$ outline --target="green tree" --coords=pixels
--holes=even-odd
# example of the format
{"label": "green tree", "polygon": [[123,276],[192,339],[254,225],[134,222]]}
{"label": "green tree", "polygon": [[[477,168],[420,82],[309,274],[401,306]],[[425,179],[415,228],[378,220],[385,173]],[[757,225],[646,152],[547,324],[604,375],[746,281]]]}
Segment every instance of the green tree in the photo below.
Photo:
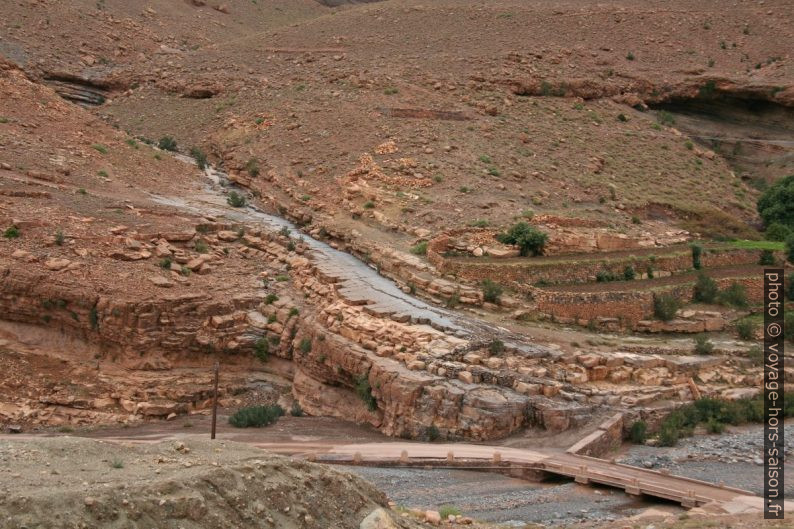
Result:
{"label": "green tree", "polygon": [[544,247],[548,239],[548,235],[531,226],[525,222],[519,222],[514,225],[506,232],[498,235],[496,239],[505,244],[511,244],[519,246],[521,256],[534,255],[542,255]]}
{"label": "green tree", "polygon": [[708,277],[705,273],[702,272],[698,274],[698,278],[693,291],[693,301],[703,303],[713,303],[717,297],[718,291],[718,287],[716,283],[712,278]]}
{"label": "green tree", "polygon": [[780,180],[766,190],[761,196],[758,201],[757,206],[758,211],[766,226],[770,226],[774,223],[779,223],[791,229],[794,229],[794,175],[790,175]]}

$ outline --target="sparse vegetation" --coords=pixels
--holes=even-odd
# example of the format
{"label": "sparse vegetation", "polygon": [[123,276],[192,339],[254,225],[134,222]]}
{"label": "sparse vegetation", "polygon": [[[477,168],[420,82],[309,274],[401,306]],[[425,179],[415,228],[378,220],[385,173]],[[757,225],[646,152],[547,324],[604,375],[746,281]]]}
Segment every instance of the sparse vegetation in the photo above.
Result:
{"label": "sparse vegetation", "polygon": [[202,254],[208,253],[209,249],[209,246],[206,241],[200,239],[195,242],[194,247],[195,251]]}
{"label": "sparse vegetation", "polygon": [[669,321],[673,319],[680,307],[680,303],[677,298],[670,294],[659,294],[654,296],[653,302],[654,314],[656,318],[662,321]]}
{"label": "sparse vegetation", "polygon": [[299,348],[299,349],[303,354],[307,354],[311,351],[312,347],[312,343],[311,339],[307,338],[303,338],[300,343]]}
{"label": "sparse vegetation", "polygon": [[17,226],[13,225],[9,227],[4,231],[4,237],[9,239],[18,238],[21,236],[21,232]]}
{"label": "sparse vegetation", "polygon": [[355,380],[355,389],[358,396],[367,406],[370,411],[374,411],[378,409],[377,401],[372,394],[372,389],[369,382],[367,373],[359,376]]}
{"label": "sparse vegetation", "polygon": [[410,248],[410,252],[415,255],[426,255],[427,253],[428,241],[422,241]]}
{"label": "sparse vegetation", "polygon": [[456,507],[452,505],[444,505],[439,508],[439,513],[442,520],[446,520],[450,516],[457,516],[461,514],[460,510]]}
{"label": "sparse vegetation", "polygon": [[366,209],[374,209],[375,207],[375,203],[372,201],[368,201],[363,204],[363,208]]}
{"label": "sparse vegetation", "polygon": [[766,226],[770,227],[776,223],[782,225],[790,230],[794,230],[794,174],[793,174],[779,180],[765,191],[758,200],[757,205],[758,212]]}
{"label": "sparse vegetation", "polygon": [[704,273],[700,272],[698,276],[696,283],[693,290],[693,301],[701,303],[713,303],[717,297],[718,291],[718,287],[715,281]]}
{"label": "sparse vegetation", "polygon": [[108,149],[105,145],[99,144],[92,144],[92,148],[94,149],[98,152],[104,155],[108,153]]}
{"label": "sparse vegetation", "polygon": [[518,246],[520,251],[520,256],[535,255],[542,255],[544,247],[548,239],[548,235],[544,233],[524,222],[519,222],[511,227],[508,231],[498,235],[496,239],[505,244],[512,244]]}
{"label": "sparse vegetation", "polygon": [[237,208],[241,208],[246,206],[246,200],[245,196],[233,190],[228,193],[227,202],[230,206]]}
{"label": "sparse vegetation", "polygon": [[269,344],[267,340],[263,337],[258,339],[254,344],[254,353],[257,359],[264,363],[268,361],[269,355]]}
{"label": "sparse vegetation", "polygon": [[65,236],[63,232],[59,227],[55,232],[54,237],[54,242],[57,246],[61,246],[64,244],[65,240]]}
{"label": "sparse vegetation", "polygon": [[702,266],[701,258],[703,251],[703,247],[698,244],[691,244],[692,260],[692,265],[695,270],[700,270]]}
{"label": "sparse vegetation", "polygon": [[748,318],[744,318],[736,322],[735,326],[739,337],[743,340],[750,340],[754,339],[757,329],[757,324],[752,320]]}
{"label": "sparse vegetation", "polygon": [[264,406],[254,406],[242,408],[232,415],[229,419],[229,423],[233,426],[239,428],[260,427],[269,425],[277,421],[280,417],[284,415],[284,409],[277,405],[266,405]]}
{"label": "sparse vegetation", "polygon": [[207,167],[208,163],[207,157],[205,153],[198,147],[193,147],[190,151],[191,156],[194,158],[199,169],[203,170]]}
{"label": "sparse vegetation", "polygon": [[647,438],[647,424],[643,420],[639,420],[632,423],[629,433],[629,438],[632,443],[639,444],[644,444]]}
{"label": "sparse vegetation", "polygon": [[273,303],[279,299],[277,295],[273,293],[268,293],[265,299],[265,305],[269,305]]}
{"label": "sparse vegetation", "polygon": [[487,279],[482,282],[483,297],[486,302],[493,303],[498,303],[501,296],[503,292],[502,286],[495,282],[490,279]]}
{"label": "sparse vegetation", "polygon": [[771,250],[763,250],[761,255],[759,259],[759,265],[772,266],[776,264],[776,260],[774,254]]}
{"label": "sparse vegetation", "polygon": [[177,142],[173,137],[169,136],[163,136],[158,142],[158,147],[163,150],[175,152],[177,149]]}
{"label": "sparse vegetation", "polygon": [[259,176],[260,172],[259,163],[258,158],[252,157],[246,162],[245,169],[251,177],[255,178]]}
{"label": "sparse vegetation", "polygon": [[694,338],[694,349],[697,355],[708,355],[712,353],[714,348],[713,343],[709,340],[707,336],[703,335],[699,335]]}
{"label": "sparse vegetation", "polygon": [[124,463],[121,459],[117,458],[115,458],[110,461],[110,466],[114,469],[120,469],[124,468]]}

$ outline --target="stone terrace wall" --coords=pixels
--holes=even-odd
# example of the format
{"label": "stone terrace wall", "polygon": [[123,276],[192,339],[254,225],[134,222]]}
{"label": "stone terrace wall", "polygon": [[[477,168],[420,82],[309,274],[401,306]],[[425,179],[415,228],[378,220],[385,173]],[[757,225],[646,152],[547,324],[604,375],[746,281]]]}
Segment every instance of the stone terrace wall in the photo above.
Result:
{"label": "stone terrace wall", "polygon": [[[533,296],[538,311],[560,319],[568,319],[587,322],[599,318],[619,318],[632,327],[639,321],[653,316],[653,304],[654,290],[640,291],[568,292],[529,287],[528,291]],[[721,289],[735,282],[744,284],[750,303],[757,303],[763,301],[763,277],[725,278],[715,280]],[[692,299],[694,283],[658,289],[672,295],[686,303]],[[630,288],[630,281],[626,288]]]}
{"label": "stone terrace wall", "polygon": [[613,416],[604,422],[593,432],[569,448],[566,452],[573,454],[582,455],[593,457],[602,457],[606,454],[616,450],[620,447],[623,439],[624,417],[622,413],[618,413]]}
{"label": "stone terrace wall", "polygon": [[[443,255],[447,249],[450,238],[454,237],[457,232],[449,232],[434,239],[428,244],[427,259],[440,273],[453,275],[461,279],[476,282],[497,278],[504,284],[512,282],[527,284],[532,284],[544,281],[550,283],[582,283],[595,280],[596,275],[600,272],[609,272],[620,277],[627,265],[632,265],[639,276],[650,267],[655,272],[667,275],[692,269],[692,258],[690,249],[682,249],[674,254],[660,255],[653,258],[646,256],[605,257],[599,259],[598,254],[583,254],[581,260],[543,260],[528,258],[524,261],[514,262],[500,262],[496,259],[460,258],[448,258]],[[757,250],[729,249],[714,251],[705,249],[701,258],[704,268],[710,268],[754,264],[758,263],[761,251]]]}

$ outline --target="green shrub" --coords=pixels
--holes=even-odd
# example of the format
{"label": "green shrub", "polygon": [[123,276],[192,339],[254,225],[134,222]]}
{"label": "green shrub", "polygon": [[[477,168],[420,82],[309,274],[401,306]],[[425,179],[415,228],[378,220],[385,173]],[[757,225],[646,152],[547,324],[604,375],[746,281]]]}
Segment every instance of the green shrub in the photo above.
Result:
{"label": "green shrub", "polygon": [[376,400],[372,394],[372,390],[368,378],[367,374],[359,375],[355,380],[355,389],[357,394],[365,403],[370,411],[375,411],[378,407]]}
{"label": "green shrub", "polygon": [[456,507],[451,505],[444,505],[440,507],[439,511],[442,521],[446,521],[450,515],[457,516],[461,514],[460,510]]}
{"label": "green shrub", "polygon": [[304,413],[301,406],[300,405],[296,400],[292,405],[290,412],[291,416],[296,417],[301,417],[305,414]]}
{"label": "green shrub", "polygon": [[447,299],[446,303],[446,307],[449,308],[454,308],[458,306],[460,302],[460,291],[456,291]]}
{"label": "green shrub", "polygon": [[701,259],[702,254],[703,250],[702,246],[696,244],[691,245],[692,257],[692,265],[695,270],[700,270],[702,266]]}
{"label": "green shrub", "polygon": [[227,203],[231,206],[236,208],[240,208],[246,206],[246,200],[245,196],[235,191],[230,191],[227,199]]}
{"label": "green shrub", "polygon": [[495,282],[489,279],[485,279],[482,283],[483,296],[485,301],[491,303],[498,303],[501,296],[503,292],[502,286]]}
{"label": "green shrub", "polygon": [[626,281],[634,280],[636,276],[635,268],[631,265],[628,265],[624,268],[623,277]]}
{"label": "green shrub", "polygon": [[657,116],[657,120],[661,125],[670,126],[674,125],[676,121],[674,115],[667,111],[661,110]]}
{"label": "green shrub", "polygon": [[209,251],[209,247],[206,241],[200,239],[195,242],[194,247],[197,252],[203,254],[208,252]]}
{"label": "green shrub", "polygon": [[669,294],[654,295],[653,303],[654,313],[656,318],[662,321],[669,321],[673,319],[680,307],[680,303],[677,298]]}
{"label": "green shrub", "polygon": [[766,239],[772,241],[785,242],[792,233],[792,229],[778,222],[774,222],[767,227],[764,233]]}
{"label": "green shrub", "polygon": [[172,151],[177,151],[177,142],[173,137],[169,136],[165,136],[160,139],[158,143],[158,147],[163,150]]}
{"label": "green shrub", "polygon": [[247,171],[250,176],[255,178],[259,176],[260,172],[257,158],[251,157],[247,162],[245,166],[245,170]]}
{"label": "green shrub", "polygon": [[763,250],[759,259],[759,265],[770,266],[775,266],[776,262],[773,251],[769,250]]}
{"label": "green shrub", "polygon": [[279,405],[267,405],[265,406],[255,406],[243,408],[239,410],[229,418],[229,423],[233,426],[238,428],[257,427],[267,426],[277,421],[280,417],[284,415],[284,411]]}
{"label": "green shrub", "polygon": [[548,235],[531,226],[525,222],[519,222],[514,225],[506,232],[498,235],[496,239],[505,244],[511,244],[519,246],[521,256],[534,255],[542,255],[544,247],[548,239]]}
{"label": "green shrub", "polygon": [[60,228],[56,230],[54,237],[54,241],[56,245],[61,246],[64,244],[65,240],[65,236],[62,230]]}
{"label": "green shrub", "polygon": [[693,290],[693,301],[701,303],[713,303],[717,297],[718,291],[717,283],[711,278],[704,273],[700,272]]}
{"label": "green shrub", "polygon": [[633,443],[638,444],[644,444],[647,438],[647,425],[644,421],[640,420],[632,423],[629,434],[629,438]]}
{"label": "green shrub", "polygon": [[757,325],[753,321],[749,319],[743,319],[736,322],[736,329],[739,336],[742,340],[750,340],[754,338],[757,329]]}
{"label": "green shrub", "polygon": [[714,348],[713,343],[709,340],[707,336],[699,335],[694,338],[695,346],[694,348],[696,353],[699,355],[708,355],[712,353]]}
{"label": "green shrub", "polygon": [[488,348],[491,354],[497,355],[503,353],[505,350],[505,345],[501,340],[495,339],[489,343]]}
{"label": "green shrub", "polygon": [[254,345],[254,353],[257,359],[264,363],[268,361],[269,355],[269,344],[267,340],[263,337],[257,340]]}
{"label": "green shrub", "polygon": [[424,436],[428,441],[433,442],[437,441],[440,437],[440,431],[435,425],[431,425],[425,429],[425,433]]}
{"label": "green shrub", "polygon": [[738,308],[746,308],[748,305],[746,290],[743,284],[735,282],[718,294],[717,299],[720,304],[726,305]]}
{"label": "green shrub", "polygon": [[159,266],[164,269],[170,269],[172,263],[172,259],[169,257],[165,257],[160,261]]}
{"label": "green shrub", "polygon": [[301,340],[299,347],[300,351],[304,354],[308,354],[311,351],[312,347],[312,343],[311,339],[307,338],[305,338]]}
{"label": "green shrub", "polygon": [[774,223],[778,223],[790,229],[794,229],[794,174],[779,180],[771,186],[762,194],[757,203],[757,209],[765,225],[771,227]]}
{"label": "green shrub", "polygon": [[268,293],[265,299],[265,305],[269,305],[273,303],[279,299],[277,295],[273,293]]}
{"label": "green shrub", "polygon": [[671,424],[663,423],[660,429],[658,437],[659,441],[659,446],[667,447],[671,447],[676,445],[680,437],[680,432],[678,428]]}
{"label": "green shrub", "polygon": [[14,238],[18,238],[22,235],[18,227],[14,225],[13,225],[9,227],[4,231],[4,237],[10,239]]}
{"label": "green shrub", "polygon": [[92,147],[93,148],[97,151],[104,155],[108,153],[108,151],[107,147],[101,144],[93,144]]}
{"label": "green shrub", "polygon": [[596,282],[609,282],[617,280],[616,276],[612,272],[605,270],[603,270],[596,273]]}
{"label": "green shrub", "polygon": [[368,201],[363,204],[364,209],[374,209],[376,205],[375,204],[373,201]]}
{"label": "green shrub", "polygon": [[715,418],[710,418],[706,423],[706,428],[708,433],[715,434],[720,434],[725,431],[726,425]]}
{"label": "green shrub", "polygon": [[278,274],[275,278],[276,281],[281,282],[285,282],[289,280],[289,276],[286,274]]}
{"label": "green shrub", "polygon": [[191,156],[193,157],[196,162],[199,169],[203,170],[207,167],[208,163],[206,154],[198,147],[193,147],[190,151]]}
{"label": "green shrub", "polygon": [[423,241],[410,248],[410,253],[417,255],[426,255],[427,253],[428,241]]}
{"label": "green shrub", "polygon": [[635,60],[635,56],[632,52],[628,52],[626,58],[626,59],[630,61],[634,61]]}

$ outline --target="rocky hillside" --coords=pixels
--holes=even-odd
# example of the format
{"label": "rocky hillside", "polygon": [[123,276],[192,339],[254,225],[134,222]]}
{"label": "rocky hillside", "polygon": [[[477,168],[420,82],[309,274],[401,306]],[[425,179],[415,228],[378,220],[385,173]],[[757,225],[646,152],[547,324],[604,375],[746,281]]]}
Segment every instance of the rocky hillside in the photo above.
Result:
{"label": "rocky hillside", "polygon": [[[255,528],[315,528],[338,527],[370,529],[383,528],[419,528],[421,524],[391,513],[382,494],[360,478],[333,470],[326,466],[293,461],[235,443],[199,441],[150,444],[132,446],[74,438],[44,439],[23,441],[1,440],[0,470],[9,480],[0,484],[0,516],[4,527],[118,527],[141,528],[178,526],[193,529],[227,528],[231,524]],[[370,519],[380,516],[381,526]]]}

